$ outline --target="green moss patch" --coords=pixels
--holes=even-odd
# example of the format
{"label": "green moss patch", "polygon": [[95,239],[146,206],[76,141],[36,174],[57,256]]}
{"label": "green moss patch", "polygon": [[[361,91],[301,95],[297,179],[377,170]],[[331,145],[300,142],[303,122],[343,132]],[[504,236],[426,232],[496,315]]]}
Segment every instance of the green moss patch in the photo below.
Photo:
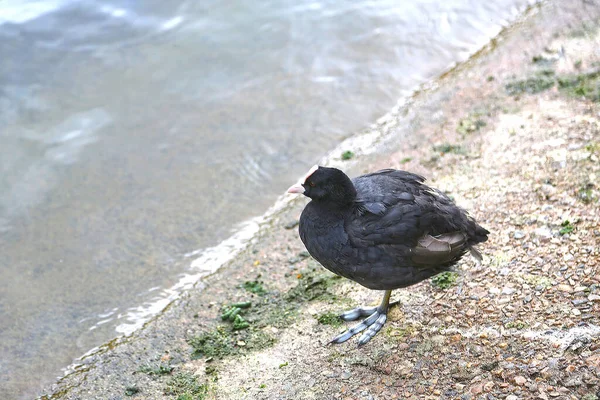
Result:
{"label": "green moss patch", "polygon": [[574,29],[569,32],[569,37],[580,38],[589,38],[595,35],[598,31],[598,27],[596,23],[590,22],[583,22],[579,27]]}
{"label": "green moss patch", "polygon": [[515,329],[520,330],[524,329],[528,327],[528,324],[522,321],[518,320],[516,321],[510,321],[504,324],[504,327],[508,329],[514,328]]}
{"label": "green moss patch", "polygon": [[[284,304],[279,298],[266,298],[262,303],[247,309],[243,309],[232,307],[225,307],[225,313],[221,315],[221,319],[225,318],[226,323],[235,313],[231,324],[218,326],[211,330],[188,338],[188,342],[193,349],[192,358],[221,358],[250,351],[263,349],[270,346],[275,342],[275,338],[268,333],[268,328],[282,328],[289,325],[291,319],[295,314],[295,308],[293,304]],[[239,312],[244,312],[243,318]]]}
{"label": "green moss patch", "polygon": [[542,66],[549,67],[553,65],[558,59],[558,58],[555,53],[554,58],[553,56],[537,55],[532,57],[532,62],[537,65]]}
{"label": "green moss patch", "polygon": [[589,183],[584,186],[579,188],[577,191],[577,198],[581,201],[586,204],[589,204],[595,201],[597,201],[598,197],[595,190],[594,189],[594,184],[590,183]]}
{"label": "green moss patch", "polygon": [[[533,94],[542,92],[551,88],[557,84],[560,91],[565,94],[572,97],[583,98],[595,102],[600,102],[600,69],[596,69],[590,72],[556,77],[554,71],[546,69],[540,71],[535,75],[525,79],[518,80],[508,83],[505,87],[506,92],[510,95],[515,96],[526,94]],[[464,129],[472,127],[468,120]],[[462,125],[459,124],[459,130]]]}
{"label": "green moss patch", "polygon": [[124,393],[127,396],[133,396],[139,393],[140,391],[140,389],[136,386],[128,386],[130,387],[126,387]]}
{"label": "green moss patch", "polygon": [[575,230],[575,226],[568,220],[566,220],[562,222],[559,232],[560,235],[563,235],[571,233]]}
{"label": "green moss patch", "polygon": [[258,280],[253,280],[255,281],[246,281],[242,286],[244,289],[250,292],[261,296],[266,294],[268,292],[264,289],[263,284],[263,282]]}
{"label": "green moss patch", "polygon": [[189,337],[188,342],[193,348],[192,358],[209,357],[221,358],[224,356],[234,353],[236,344],[235,339],[225,327],[220,326],[213,330],[190,338]]}
{"label": "green moss patch", "polygon": [[585,394],[581,399],[584,400],[599,400],[599,397],[595,394],[590,392],[590,393]]}
{"label": "green moss patch", "polygon": [[431,284],[436,288],[444,290],[449,288],[455,286],[458,277],[458,273],[453,271],[445,271],[431,278]]}
{"label": "green moss patch", "polygon": [[440,153],[443,155],[447,153],[460,154],[466,154],[466,151],[462,146],[445,143],[444,144],[433,146],[433,150],[436,152]]}
{"label": "green moss patch", "polygon": [[339,315],[339,314],[331,312],[327,312],[322,314],[315,317],[319,323],[320,324],[325,325],[329,325],[334,327],[338,327],[344,324],[343,323],[343,322]]}
{"label": "green moss patch", "polygon": [[150,365],[145,365],[139,368],[139,372],[145,373],[149,375],[166,375],[171,374],[174,368],[174,367],[169,364],[159,363],[160,364]]}
{"label": "green moss patch", "polygon": [[596,154],[600,154],[600,143],[594,142],[589,142],[585,147],[585,149],[591,153]]}
{"label": "green moss patch", "polygon": [[348,160],[352,159],[355,155],[352,151],[344,151],[341,156],[341,159],[344,160]]}
{"label": "green moss patch", "polygon": [[534,275],[528,274],[523,277],[524,280],[529,284],[533,286],[537,289],[546,289],[552,287],[552,283],[551,279],[545,276]]}
{"label": "green moss patch", "polygon": [[486,122],[475,115],[460,120],[457,127],[457,132],[464,135],[476,132],[482,127],[486,126]]}
{"label": "green moss patch", "polygon": [[596,70],[591,72],[568,76],[558,78],[558,83],[560,90],[569,95],[569,96],[583,98],[596,102],[600,102],[600,70]]}
{"label": "green moss patch", "polygon": [[298,284],[287,293],[285,297],[287,301],[297,301],[328,300],[334,300],[338,297],[328,289],[341,279],[339,276],[331,274],[317,274],[312,271],[308,271],[298,274]]}
{"label": "green moss patch", "polygon": [[[276,342],[275,337],[270,333],[275,329],[287,328],[296,317],[301,303],[314,300],[341,300],[329,289],[341,279],[337,275],[315,272],[322,267],[316,267],[297,274],[297,285],[285,293],[270,292],[252,302],[240,302],[227,305],[223,307],[220,319],[227,324],[217,326],[211,330],[188,337],[188,343],[192,348],[192,358],[221,358],[232,355],[242,354],[272,346]],[[333,320],[328,318],[323,320],[333,324]],[[249,287],[255,288],[254,284]]]}
{"label": "green moss patch", "polygon": [[385,334],[390,337],[395,337],[400,338],[413,336],[417,331],[417,327],[411,324],[407,324],[399,327],[390,326],[385,328]]}
{"label": "green moss patch", "polygon": [[509,83],[505,86],[505,89],[508,94],[513,96],[525,94],[533,94],[542,92],[551,88],[555,85],[556,82],[553,71],[543,71],[532,77],[521,80],[517,80]]}
{"label": "green moss patch", "polygon": [[222,358],[226,356],[262,349],[269,347],[275,342],[274,338],[263,330],[257,327],[242,331],[234,331],[223,326],[219,326],[211,331],[200,334],[189,338],[188,342],[193,349],[192,358]]}
{"label": "green moss patch", "polygon": [[200,384],[195,376],[188,372],[180,372],[174,376],[167,382],[164,390],[164,394],[169,395],[176,395],[178,400],[201,400],[206,397],[208,390],[206,383]]}

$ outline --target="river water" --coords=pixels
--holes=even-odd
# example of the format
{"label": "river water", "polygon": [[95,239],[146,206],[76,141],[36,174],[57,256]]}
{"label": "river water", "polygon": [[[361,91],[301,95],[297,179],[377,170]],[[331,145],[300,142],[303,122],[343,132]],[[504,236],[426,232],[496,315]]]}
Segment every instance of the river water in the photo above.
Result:
{"label": "river water", "polygon": [[265,0],[261,2],[195,0],[146,1],[0,0],[0,399],[29,399],[63,373],[65,367],[90,349],[120,334],[129,334],[192,283],[197,275],[191,257],[231,236],[249,218],[262,214],[291,183],[341,140],[363,129],[422,83],[432,79],[480,48],[525,10],[532,0],[424,0],[402,1]]}

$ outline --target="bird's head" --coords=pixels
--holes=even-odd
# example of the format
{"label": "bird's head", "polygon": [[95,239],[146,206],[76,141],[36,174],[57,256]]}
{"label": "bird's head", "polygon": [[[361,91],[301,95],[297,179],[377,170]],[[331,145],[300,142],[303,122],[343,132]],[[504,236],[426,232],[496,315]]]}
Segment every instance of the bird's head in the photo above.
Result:
{"label": "bird's head", "polygon": [[329,204],[337,206],[343,206],[353,203],[356,197],[356,190],[350,179],[345,173],[338,169],[314,165],[308,172],[299,182],[288,189],[288,193],[301,193],[315,201]]}

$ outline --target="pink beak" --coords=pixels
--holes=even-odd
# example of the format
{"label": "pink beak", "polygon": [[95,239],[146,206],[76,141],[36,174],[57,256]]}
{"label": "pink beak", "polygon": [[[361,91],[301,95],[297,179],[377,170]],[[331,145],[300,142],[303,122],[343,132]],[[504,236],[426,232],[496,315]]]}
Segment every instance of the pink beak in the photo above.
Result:
{"label": "pink beak", "polygon": [[303,184],[298,183],[290,187],[287,191],[287,193],[300,194],[304,193],[305,189],[302,185]]}

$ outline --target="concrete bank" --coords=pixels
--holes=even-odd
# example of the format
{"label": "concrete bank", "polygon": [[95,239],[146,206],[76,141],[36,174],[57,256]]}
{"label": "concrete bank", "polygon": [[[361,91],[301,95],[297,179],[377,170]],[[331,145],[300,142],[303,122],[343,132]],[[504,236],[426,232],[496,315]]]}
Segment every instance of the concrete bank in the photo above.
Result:
{"label": "concrete bank", "polygon": [[[331,161],[355,173],[391,167],[411,170],[427,177],[430,184],[447,192],[492,232],[490,241],[480,248],[486,257],[480,267],[467,259],[456,274],[395,292],[392,299],[399,301],[382,332],[360,350],[352,340],[338,347],[326,344],[342,328],[334,314],[358,304],[377,303],[380,295],[328,274],[304,253],[295,224],[306,200],[297,198],[265,224],[246,250],[167,309],[132,337],[114,341],[83,360],[77,370],[50,388],[44,399],[473,399],[597,399],[600,395],[600,180],[600,3],[592,1],[556,0],[539,5],[469,61],[451,71],[372,127],[376,141],[369,149],[354,149],[355,157],[344,163],[340,158],[345,145],[332,154]],[[229,318],[236,303],[240,318]]]}

